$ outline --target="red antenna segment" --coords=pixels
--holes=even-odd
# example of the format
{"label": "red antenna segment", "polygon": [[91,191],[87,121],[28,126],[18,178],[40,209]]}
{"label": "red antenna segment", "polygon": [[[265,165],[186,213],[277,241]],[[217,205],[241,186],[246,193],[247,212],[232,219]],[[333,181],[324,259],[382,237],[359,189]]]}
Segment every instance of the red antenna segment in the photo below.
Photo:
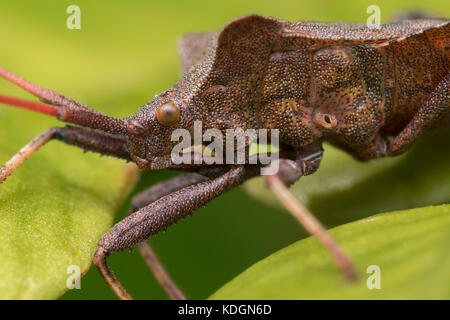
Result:
{"label": "red antenna segment", "polygon": [[57,117],[60,108],[55,106],[36,102],[24,100],[17,98],[8,96],[0,95],[0,103],[32,110],[38,112]]}

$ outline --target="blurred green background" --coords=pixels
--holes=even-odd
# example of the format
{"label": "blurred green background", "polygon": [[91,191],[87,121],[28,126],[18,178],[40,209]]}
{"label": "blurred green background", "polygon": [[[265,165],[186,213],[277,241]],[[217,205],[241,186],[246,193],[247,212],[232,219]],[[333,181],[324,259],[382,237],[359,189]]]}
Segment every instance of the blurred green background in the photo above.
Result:
{"label": "blurred green background", "polygon": [[[172,86],[180,77],[177,49],[177,39],[186,32],[218,30],[228,21],[237,16],[252,13],[292,20],[365,22],[368,16],[365,9],[370,5],[378,5],[381,9],[381,19],[385,22],[398,10],[412,8],[436,12],[448,16],[450,12],[450,3],[441,0],[373,1],[318,1],[269,1],[265,0],[247,1],[230,0],[224,1],[69,1],[19,1],[5,0],[0,3],[0,65],[39,84],[53,89],[111,115],[122,117],[132,113],[156,94]],[[260,200],[240,188],[225,194],[195,214],[151,239],[152,244],[169,272],[190,298],[204,299],[252,264],[283,247],[307,235],[283,209]],[[110,265],[125,286],[135,298],[166,299],[135,249],[130,252],[117,253],[109,259]],[[94,267],[81,280],[82,290],[72,290],[63,295],[62,299],[103,299],[114,298]],[[66,29],[66,7],[76,3],[81,9],[81,30]],[[145,172],[134,193],[175,174],[165,171]],[[337,216],[336,212],[328,221],[324,212],[329,209],[326,205],[319,216],[328,227],[340,224],[374,212]],[[0,93],[30,98],[26,94],[2,81],[0,85]],[[416,203],[388,204],[382,209],[404,209]],[[37,123],[40,132],[58,121],[46,119]],[[320,211],[324,201],[330,200],[329,194],[315,199],[316,211]],[[115,220],[123,219],[129,199]],[[426,205],[442,201],[430,199]]]}

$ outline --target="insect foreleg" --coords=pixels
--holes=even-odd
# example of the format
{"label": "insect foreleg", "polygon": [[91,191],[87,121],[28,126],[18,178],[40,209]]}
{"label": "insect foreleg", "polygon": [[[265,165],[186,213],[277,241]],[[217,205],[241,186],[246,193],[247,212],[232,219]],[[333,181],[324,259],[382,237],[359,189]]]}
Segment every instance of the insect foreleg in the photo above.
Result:
{"label": "insect foreleg", "polygon": [[[187,173],[159,183],[145,190],[134,197],[132,201],[132,206],[130,209],[130,214],[148,205],[162,197],[176,191],[194,184],[206,181],[209,178],[197,173]],[[159,283],[170,299],[177,300],[183,300],[187,298],[182,291],[181,291],[172,279],[161,263],[156,254],[147,241],[143,241],[137,245],[144,260],[152,272]]]}
{"label": "insect foreleg", "polygon": [[51,140],[56,139],[64,142],[68,144],[77,146],[87,150],[109,155],[128,160],[130,160],[129,154],[126,145],[126,139],[122,137],[109,134],[86,128],[68,126],[64,127],[54,127],[47,130],[43,133],[39,135],[26,145],[19,151],[8,161],[0,168],[0,184],[28,158],[42,146]]}
{"label": "insect foreleg", "polygon": [[235,166],[223,174],[215,178],[186,187],[171,193],[153,202],[149,205],[140,209],[118,223],[106,234],[99,240],[98,248],[94,256],[94,262],[103,278],[119,299],[131,299],[131,297],[117,279],[109,268],[106,262],[106,257],[114,252],[128,248],[130,248],[154,235],[203,206],[218,196],[259,173],[259,167],[255,166]]}
{"label": "insect foreleg", "polygon": [[[141,192],[132,199],[132,204],[129,215],[148,205],[162,197],[186,187],[206,181],[226,172],[226,167],[221,166],[215,167],[209,167],[199,168],[199,173],[193,172],[180,175],[168,180],[159,183]],[[178,287],[172,279],[161,263],[156,254],[147,241],[144,241],[138,244],[138,248],[145,262],[152,272],[159,283],[170,299],[177,300],[187,299],[185,295]]]}

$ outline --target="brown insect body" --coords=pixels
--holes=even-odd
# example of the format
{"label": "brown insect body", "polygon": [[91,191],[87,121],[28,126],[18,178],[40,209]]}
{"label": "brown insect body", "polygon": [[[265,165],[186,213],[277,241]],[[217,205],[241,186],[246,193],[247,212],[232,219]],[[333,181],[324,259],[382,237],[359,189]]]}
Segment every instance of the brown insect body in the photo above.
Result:
{"label": "brown insect body", "polygon": [[179,127],[194,132],[194,121],[201,120],[203,129],[278,129],[280,133],[279,172],[267,178],[268,185],[303,225],[323,243],[349,278],[354,278],[355,270],[350,261],[326,233],[317,221],[306,213],[285,188],[303,176],[313,173],[319,166],[322,155],[322,141],[327,140],[362,160],[400,154],[424,133],[433,128],[450,124],[449,21],[421,20],[382,25],[378,30],[360,24],[291,22],[253,15],[234,19],[218,33],[191,34],[181,39],[180,48],[183,77],[174,87],[158,95],[130,117],[119,119],[104,115],[56,92],[33,84],[0,67],[0,76],[39,97],[46,105],[0,95],[0,102],[41,112],[76,125],[49,129],[30,142],[0,168],[0,183],[44,144],[54,139],[92,151],[134,161],[142,169],[174,168],[191,172],[153,186],[135,198],[129,216],[114,226],[99,241],[94,261],[105,280],[119,298],[131,298],[106,265],[107,256],[117,251],[138,245],[143,255],[170,297],[180,299],[184,297],[165,272],[145,240],[201,207],[224,192],[259,174],[260,164],[173,165],[170,153],[177,142],[171,141],[172,132]]}
{"label": "brown insect body", "polygon": [[193,120],[202,120],[205,129],[212,128],[222,129],[253,128],[279,129],[282,144],[295,148],[303,147],[326,139],[342,147],[360,159],[368,159],[386,155],[388,146],[384,140],[389,136],[399,133],[410,121],[440,82],[448,75],[449,69],[448,53],[449,23],[437,20],[422,20],[383,25],[378,29],[371,29],[362,24],[335,24],[308,22],[290,22],[253,15],[235,19],[218,33],[202,33],[187,36],[180,41],[180,52],[184,77],[171,89],[152,100],[131,118],[141,123],[149,136],[147,144],[139,138],[131,143],[130,148],[140,155],[142,168],[153,168],[170,166],[170,160],[167,155],[175,143],[168,139],[173,128],[163,128],[153,121],[155,111],[162,103],[173,101],[181,108],[181,120],[178,126],[193,131]]}

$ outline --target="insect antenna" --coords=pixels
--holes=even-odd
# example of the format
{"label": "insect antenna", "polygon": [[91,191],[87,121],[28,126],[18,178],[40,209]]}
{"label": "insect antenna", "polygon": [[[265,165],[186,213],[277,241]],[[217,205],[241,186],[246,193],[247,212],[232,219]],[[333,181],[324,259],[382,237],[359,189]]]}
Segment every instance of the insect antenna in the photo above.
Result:
{"label": "insect antenna", "polygon": [[31,110],[49,115],[53,116],[57,116],[60,109],[59,107],[51,105],[36,102],[24,100],[17,98],[8,96],[0,95],[0,103],[6,104],[12,106],[18,107]]}
{"label": "insect antenna", "polygon": [[0,103],[6,104],[27,109],[57,117],[61,121],[67,122],[94,129],[98,129],[108,133],[124,135],[133,134],[135,130],[134,126],[129,125],[127,121],[105,115],[74,100],[66,97],[50,89],[45,89],[22,78],[0,67],[0,76],[25,90],[37,97],[45,104],[33,102],[7,96],[0,95]]}

